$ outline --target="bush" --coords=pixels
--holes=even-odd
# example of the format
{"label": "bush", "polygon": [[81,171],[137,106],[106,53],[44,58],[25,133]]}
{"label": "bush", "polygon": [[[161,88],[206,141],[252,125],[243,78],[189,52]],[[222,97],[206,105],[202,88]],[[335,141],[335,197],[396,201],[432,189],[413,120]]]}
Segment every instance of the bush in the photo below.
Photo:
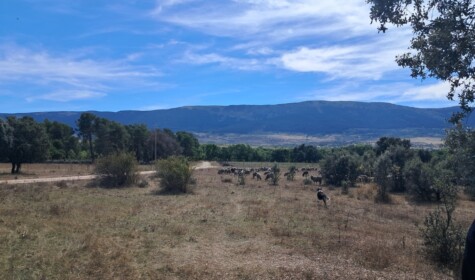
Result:
{"label": "bush", "polygon": [[173,156],[166,159],[160,160],[156,163],[157,176],[161,179],[160,182],[160,186],[164,192],[179,193],[186,193],[189,191],[187,187],[191,180],[192,176],[192,170],[186,158],[182,157]]}
{"label": "bush", "polygon": [[465,241],[465,234],[461,226],[454,220],[454,211],[456,206],[457,192],[457,187],[444,182],[438,181],[438,187],[441,191],[441,199],[442,203],[432,212],[425,218],[424,226],[421,230],[426,252],[431,259],[444,267],[452,269],[456,269],[462,258]]}
{"label": "bush", "polygon": [[280,169],[277,164],[274,164],[274,166],[272,168],[273,177],[271,179],[271,184],[275,186],[278,185],[280,174]]}
{"label": "bush", "polygon": [[433,178],[435,177],[431,169],[428,165],[423,163],[419,158],[415,158],[407,163],[404,168],[404,176],[406,183],[407,189],[413,200],[418,201],[429,202],[435,199],[435,191],[433,186],[434,182]]}
{"label": "bush", "polygon": [[377,185],[377,193],[375,199],[376,202],[381,202],[386,203],[390,201],[390,198],[388,194],[388,190],[390,189],[392,183],[390,171],[392,167],[391,159],[386,155],[388,154],[384,154],[379,157],[375,164],[375,177]]}
{"label": "bush", "polygon": [[106,156],[98,159],[96,163],[95,170],[96,173],[101,175],[101,185],[109,187],[119,187],[128,186],[136,182],[138,165],[134,155],[126,153],[119,153]]}
{"label": "bush", "polygon": [[294,179],[297,169],[295,166],[290,166],[288,169],[287,175],[286,178],[288,181],[294,181]]}

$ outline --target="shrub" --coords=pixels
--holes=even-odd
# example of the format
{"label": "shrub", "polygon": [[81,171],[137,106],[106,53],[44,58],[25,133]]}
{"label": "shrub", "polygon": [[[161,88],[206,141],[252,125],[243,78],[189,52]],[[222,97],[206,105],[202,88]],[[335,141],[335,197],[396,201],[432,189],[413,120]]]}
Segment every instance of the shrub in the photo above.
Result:
{"label": "shrub", "polygon": [[156,163],[157,176],[161,179],[160,182],[160,186],[164,192],[181,193],[187,193],[188,189],[187,187],[192,177],[192,170],[190,166],[188,161],[183,157],[172,156],[166,159],[160,160]]}
{"label": "shrub", "polygon": [[297,168],[294,166],[290,166],[288,169],[287,175],[286,177],[288,181],[294,181],[294,179],[296,172]]}
{"label": "shrub", "polygon": [[377,194],[375,198],[375,202],[389,202],[390,199],[388,194],[388,190],[390,189],[392,181],[390,180],[391,176],[391,172],[390,171],[392,167],[392,163],[390,159],[387,155],[386,153],[379,157],[375,164],[375,177],[377,185]]}
{"label": "shrub", "polygon": [[424,164],[419,158],[415,158],[407,163],[404,168],[404,175],[408,191],[412,198],[417,201],[423,201],[428,202],[433,200],[434,196],[433,179],[435,174],[432,174],[431,168],[429,168],[428,164]]}
{"label": "shrub", "polygon": [[306,185],[312,185],[313,183],[314,182],[310,179],[306,178],[303,180],[303,184]]}
{"label": "shrub", "polygon": [[465,239],[465,234],[461,226],[454,220],[454,212],[456,204],[457,187],[446,184],[438,187],[442,190],[442,202],[433,212],[429,213],[424,222],[424,226],[421,230],[426,252],[431,259],[437,263],[447,268],[456,269],[461,260],[463,254]]}
{"label": "shrub", "polygon": [[118,153],[103,157],[98,159],[96,163],[95,170],[96,173],[101,175],[101,185],[109,187],[119,187],[128,186],[136,182],[137,176],[137,172],[138,164],[136,160],[134,155],[126,153]]}
{"label": "shrub", "polygon": [[243,185],[247,184],[245,182],[245,178],[244,174],[239,174],[238,177],[238,185]]}
{"label": "shrub", "polygon": [[271,179],[271,184],[275,186],[278,185],[279,178],[280,176],[280,171],[281,173],[280,169],[277,164],[274,164],[274,166],[272,168],[273,177]]}

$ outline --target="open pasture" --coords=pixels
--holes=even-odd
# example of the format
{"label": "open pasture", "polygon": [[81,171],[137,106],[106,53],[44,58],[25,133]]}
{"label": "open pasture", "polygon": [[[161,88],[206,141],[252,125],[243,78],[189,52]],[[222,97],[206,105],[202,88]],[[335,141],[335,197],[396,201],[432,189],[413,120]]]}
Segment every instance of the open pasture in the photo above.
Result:
{"label": "open pasture", "polygon": [[[277,188],[264,181],[254,181],[251,176],[245,177],[245,185],[237,185],[237,178],[232,175],[218,175],[216,168],[195,170],[196,183],[192,187],[194,193],[183,195],[156,195],[157,183],[154,178],[148,177],[149,185],[145,188],[106,189],[97,187],[94,182],[64,182],[52,184],[16,185],[0,185],[0,274],[7,279],[451,279],[450,273],[439,270],[423,257],[419,228],[425,216],[435,205],[417,205],[407,202],[404,196],[392,196],[393,204],[374,204],[375,186],[369,184],[350,189],[349,195],[341,195],[341,189],[322,187],[330,199],[328,209],[316,201],[315,185],[303,185],[302,176],[298,173],[295,181],[289,182],[282,177]],[[467,227],[475,215],[474,202],[461,198],[455,217]]]}

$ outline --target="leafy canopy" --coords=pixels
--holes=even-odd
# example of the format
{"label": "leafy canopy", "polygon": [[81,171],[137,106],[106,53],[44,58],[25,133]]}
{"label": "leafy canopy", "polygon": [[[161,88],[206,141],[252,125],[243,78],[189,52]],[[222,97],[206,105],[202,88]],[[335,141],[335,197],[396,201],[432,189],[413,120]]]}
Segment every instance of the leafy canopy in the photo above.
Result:
{"label": "leafy canopy", "polygon": [[449,82],[450,89],[447,95],[449,100],[453,100],[457,95],[462,112],[453,115],[452,121],[457,122],[471,112],[471,105],[474,101],[475,87],[475,65],[474,61],[475,53],[475,3],[471,0],[366,0],[371,6],[370,19],[380,23],[378,30],[384,32],[388,30],[388,25],[393,24],[397,26],[410,25],[413,32],[410,48],[410,52],[397,56],[396,60],[399,66],[410,68],[412,77],[424,79],[430,77]]}

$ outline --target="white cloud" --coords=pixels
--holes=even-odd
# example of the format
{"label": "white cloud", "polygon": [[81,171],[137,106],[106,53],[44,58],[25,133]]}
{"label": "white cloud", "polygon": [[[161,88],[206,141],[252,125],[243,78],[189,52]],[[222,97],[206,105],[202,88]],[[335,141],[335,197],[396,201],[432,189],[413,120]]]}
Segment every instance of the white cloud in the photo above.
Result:
{"label": "white cloud", "polygon": [[446,83],[438,82],[431,84],[416,84],[405,82],[392,82],[381,84],[377,84],[369,85],[364,82],[352,81],[354,82],[338,82],[338,84],[330,85],[326,88],[321,89],[299,96],[297,100],[310,100],[345,101],[385,102],[418,106],[425,104],[431,104],[435,107],[448,106],[454,106],[453,102],[449,101],[446,97],[449,87]]}
{"label": "white cloud", "polygon": [[386,40],[381,40],[376,43],[371,44],[367,42],[361,43],[355,43],[352,45],[337,45],[325,47],[315,48],[302,47],[294,51],[287,52],[281,56],[281,63],[284,68],[295,71],[302,72],[314,72],[323,73],[333,78],[353,78],[375,80],[379,79],[386,73],[392,71],[401,70],[395,61],[395,56],[400,53],[401,43],[393,42]]}
{"label": "white cloud", "polygon": [[403,93],[400,97],[403,100],[439,100],[447,98],[447,94],[450,89],[450,84],[446,82],[437,82],[437,83],[429,85],[420,86],[408,89],[405,91]]}
{"label": "white cloud", "polygon": [[193,5],[181,6],[181,9],[167,9],[170,3],[157,2],[157,7],[152,14],[158,20],[163,21],[198,30],[209,34],[242,38],[258,36],[280,41],[303,36],[315,36],[319,34],[325,34],[338,33],[332,35],[339,36],[354,35],[369,31],[374,33],[377,28],[369,25],[369,7],[364,0],[335,0],[331,1],[303,0],[286,1],[266,0],[262,1],[254,0],[232,0],[215,2],[201,1],[194,1]]}
{"label": "white cloud", "polygon": [[43,95],[28,97],[26,100],[30,102],[37,100],[46,100],[60,102],[65,102],[79,100],[92,99],[96,99],[107,95],[102,92],[87,91],[77,90],[63,90],[65,91],[60,91],[48,93]]}
{"label": "white cloud", "polygon": [[262,60],[250,58],[237,58],[225,56],[218,54],[214,53],[204,54],[199,54],[188,52],[186,52],[180,62],[199,65],[204,64],[216,64],[227,68],[248,71],[263,70],[267,65]]}
{"label": "white cloud", "polygon": [[[138,66],[131,64],[130,57],[126,57],[122,60],[116,60],[102,61],[90,59],[84,59],[76,56],[66,55],[55,55],[45,51],[35,51],[17,46],[0,46],[0,85],[10,85],[21,84],[25,87],[44,89],[33,96],[28,96],[28,100],[44,99],[58,101],[64,101],[93,98],[105,95],[107,91],[114,89],[129,88],[136,86],[149,86],[154,84],[153,79],[161,74],[153,67],[143,66]],[[131,56],[137,58],[135,54]]]}

